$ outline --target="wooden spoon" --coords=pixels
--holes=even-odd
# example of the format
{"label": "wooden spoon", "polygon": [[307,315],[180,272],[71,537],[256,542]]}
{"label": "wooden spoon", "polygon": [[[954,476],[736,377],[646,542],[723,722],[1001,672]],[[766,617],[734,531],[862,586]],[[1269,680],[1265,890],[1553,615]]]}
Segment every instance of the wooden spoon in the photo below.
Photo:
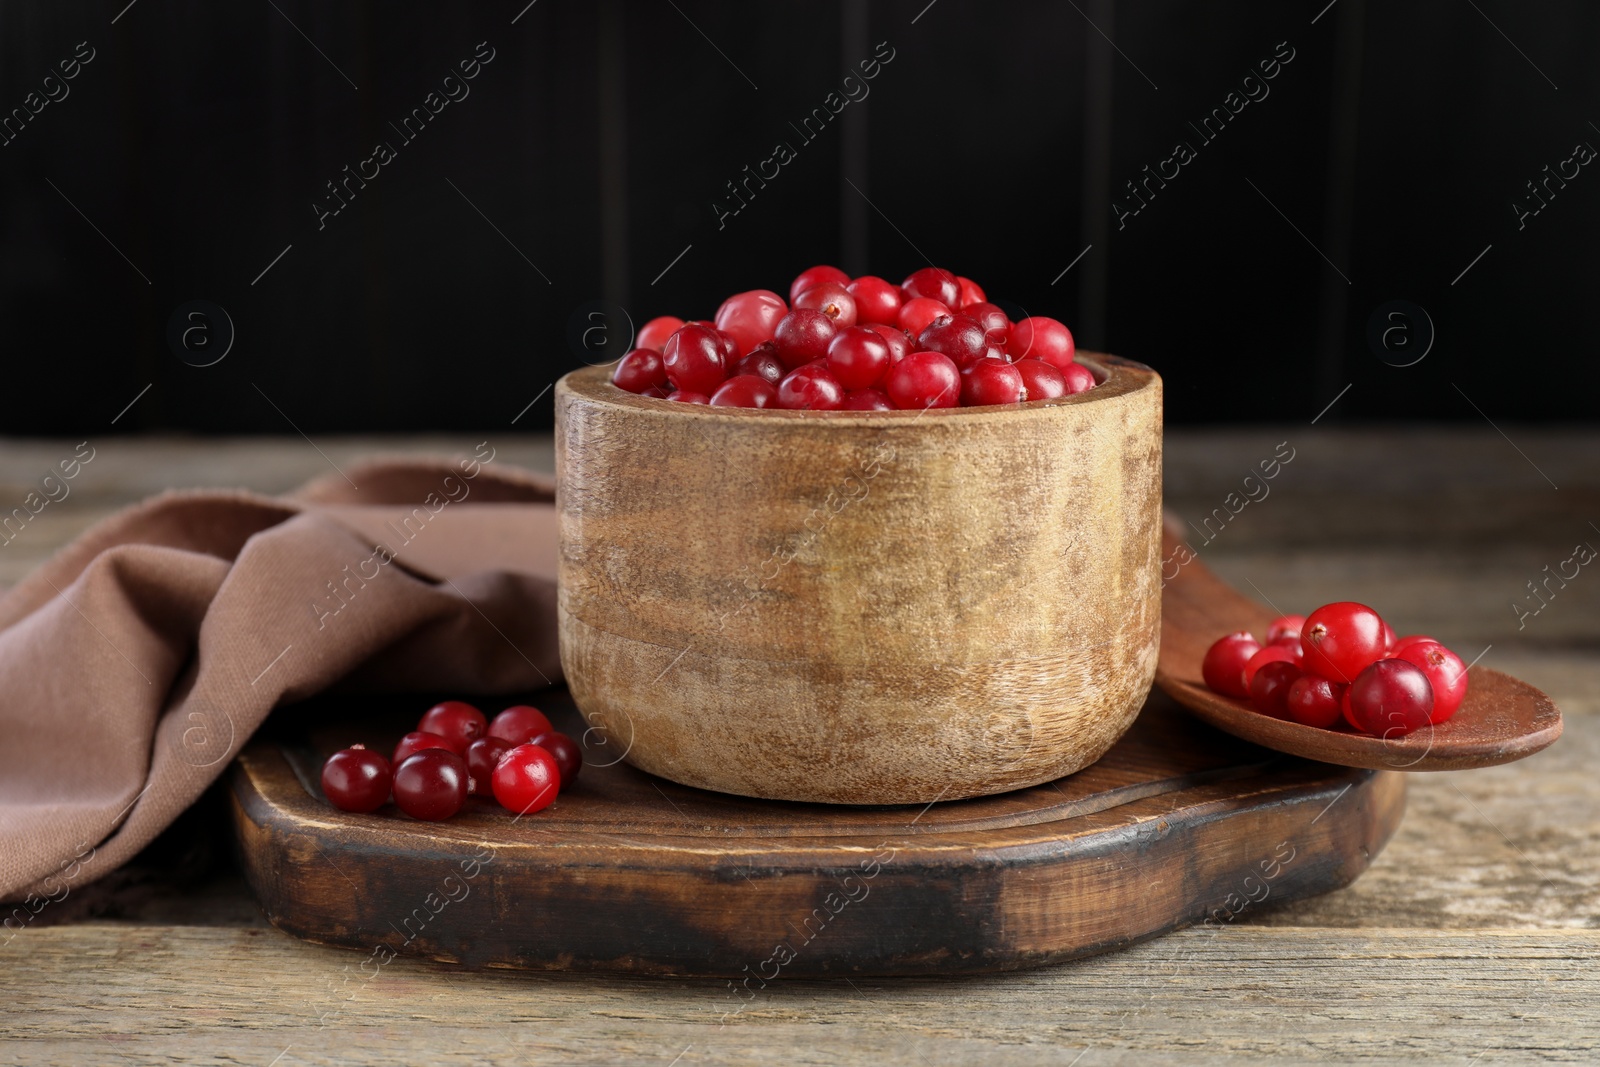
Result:
{"label": "wooden spoon", "polygon": [[1479,666],[1470,667],[1468,695],[1453,717],[1444,723],[1398,737],[1382,738],[1356,733],[1347,728],[1321,729],[1271,717],[1254,710],[1248,703],[1213,692],[1202,681],[1201,664],[1205,652],[1219,636],[1245,629],[1261,637],[1277,613],[1242,595],[1211,573],[1186,545],[1181,528],[1169,514],[1163,533],[1162,635],[1156,682],[1166,693],[1210,725],[1264,747],[1332,764],[1366,768],[1417,771],[1459,770],[1512,762],[1540,751],[1560,737],[1564,725],[1559,710],[1543,692],[1501,672]]}

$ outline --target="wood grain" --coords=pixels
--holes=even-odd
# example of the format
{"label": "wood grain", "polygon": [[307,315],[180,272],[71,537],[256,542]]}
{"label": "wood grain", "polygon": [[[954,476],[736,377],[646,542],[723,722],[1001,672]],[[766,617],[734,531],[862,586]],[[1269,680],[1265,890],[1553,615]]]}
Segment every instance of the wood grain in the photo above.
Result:
{"label": "wood grain", "polygon": [[672,781],[748,796],[854,804],[919,803],[1000,792],[1058,778],[1092,762],[1128,727],[1148,690],[1157,652],[1161,381],[1148,367],[1089,354],[1106,380],[1086,394],[1011,407],[880,413],[757,411],[670,404],[621,392],[598,367],[572,373],[556,387],[558,506],[561,527],[560,618],[563,668],[589,722],[634,739],[628,759]]}

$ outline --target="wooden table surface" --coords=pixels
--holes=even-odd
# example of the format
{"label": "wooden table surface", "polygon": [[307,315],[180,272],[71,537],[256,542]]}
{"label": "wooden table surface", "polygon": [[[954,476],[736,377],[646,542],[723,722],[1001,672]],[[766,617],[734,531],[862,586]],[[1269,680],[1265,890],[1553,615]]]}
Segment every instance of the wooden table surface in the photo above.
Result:
{"label": "wooden table surface", "polygon": [[[1536,602],[1528,591],[1584,542],[1600,547],[1600,431],[1481,427],[1354,431],[1308,426],[1167,434],[1167,503],[1196,525],[1194,548],[1227,579],[1286,610],[1304,611],[1328,599],[1357,599],[1377,605],[1402,633],[1423,631],[1549,691],[1568,717],[1565,737],[1550,750],[1518,765],[1413,777],[1407,818],[1385,852],[1353,887],[1313,900],[1251,909],[1219,929],[1182,931],[1120,952],[1042,971],[979,978],[776,982],[726,1026],[723,982],[465,972],[401,957],[368,981],[355,954],[299,943],[265,925],[221,846],[215,805],[203,806],[120,876],[77,889],[0,947],[0,1062],[23,1064],[587,1063],[764,1064],[1303,1062],[1596,1062],[1600,1050],[1600,600],[1600,569],[1589,567]],[[275,493],[372,451],[468,453],[479,438],[316,441],[326,459],[303,438],[210,441],[103,439],[66,500],[52,504],[0,553],[0,584],[10,584],[89,523],[143,496],[170,486],[242,486]],[[0,442],[0,503],[20,499],[77,442]],[[494,438],[499,458],[549,470],[548,438]],[[1243,483],[1260,460],[1293,453],[1270,483]],[[1258,498],[1203,533],[1203,517],[1248,493]]]}

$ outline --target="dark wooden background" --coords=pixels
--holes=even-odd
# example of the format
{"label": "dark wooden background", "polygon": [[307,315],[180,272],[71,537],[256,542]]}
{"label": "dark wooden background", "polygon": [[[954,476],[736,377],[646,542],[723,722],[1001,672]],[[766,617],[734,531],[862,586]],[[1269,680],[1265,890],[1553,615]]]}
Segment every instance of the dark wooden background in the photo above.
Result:
{"label": "dark wooden background", "polygon": [[[1308,420],[1351,384],[1325,421],[1391,419],[1530,421],[1592,419],[1600,374],[1591,355],[1600,179],[1586,168],[1520,230],[1510,203],[1582,140],[1600,146],[1595,47],[1600,10],[1573,0],[1530,6],[1499,0],[976,3],[971,0],[739,4],[706,0],[517,0],[456,6],[364,2],[147,0],[52,4],[0,3],[0,114],[9,114],[86,40],[96,57],[0,151],[0,350],[10,385],[0,433],[236,432],[466,430],[550,425],[549,382],[585,359],[571,325],[599,307],[615,329],[660,313],[707,316],[730,290],[785,286],[796,270],[821,260],[897,278],[929,259],[978,279],[1013,306],[1066,319],[1085,345],[1154,364],[1167,378],[1170,421]],[[1109,206],[1125,181],[1169,154],[1173,143],[1283,40],[1296,56],[1229,128],[1120,231]],[[496,58],[322,230],[311,204],[432,90],[484,41]],[[1427,360],[1403,370],[1380,363],[1364,336],[1373,309],[1398,298],[1425,308],[1438,334]],[[225,307],[237,333],[226,359],[203,369],[180,361],[165,336],[174,309],[194,299]],[[791,129],[883,41],[895,57],[814,143],[802,144]],[[799,156],[721,228],[712,203],[784,139]]]}

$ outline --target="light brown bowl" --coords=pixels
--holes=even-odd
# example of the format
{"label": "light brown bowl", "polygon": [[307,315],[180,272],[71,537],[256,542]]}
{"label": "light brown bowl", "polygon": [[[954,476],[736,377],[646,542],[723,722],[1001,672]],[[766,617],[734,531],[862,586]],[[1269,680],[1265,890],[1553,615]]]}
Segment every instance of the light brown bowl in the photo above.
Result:
{"label": "light brown bowl", "polygon": [[683,784],[754,797],[859,804],[922,803],[1012,790],[1060,777],[1097,760],[1132,723],[1150,687],[1157,660],[1160,620],[1161,381],[1148,367],[1084,352],[1101,385],[1079,396],[1013,406],[921,412],[819,413],[711,408],[637,397],[612,387],[607,366],[567,374],[556,388],[561,658],[574,698],[591,725],[635,766]]}

